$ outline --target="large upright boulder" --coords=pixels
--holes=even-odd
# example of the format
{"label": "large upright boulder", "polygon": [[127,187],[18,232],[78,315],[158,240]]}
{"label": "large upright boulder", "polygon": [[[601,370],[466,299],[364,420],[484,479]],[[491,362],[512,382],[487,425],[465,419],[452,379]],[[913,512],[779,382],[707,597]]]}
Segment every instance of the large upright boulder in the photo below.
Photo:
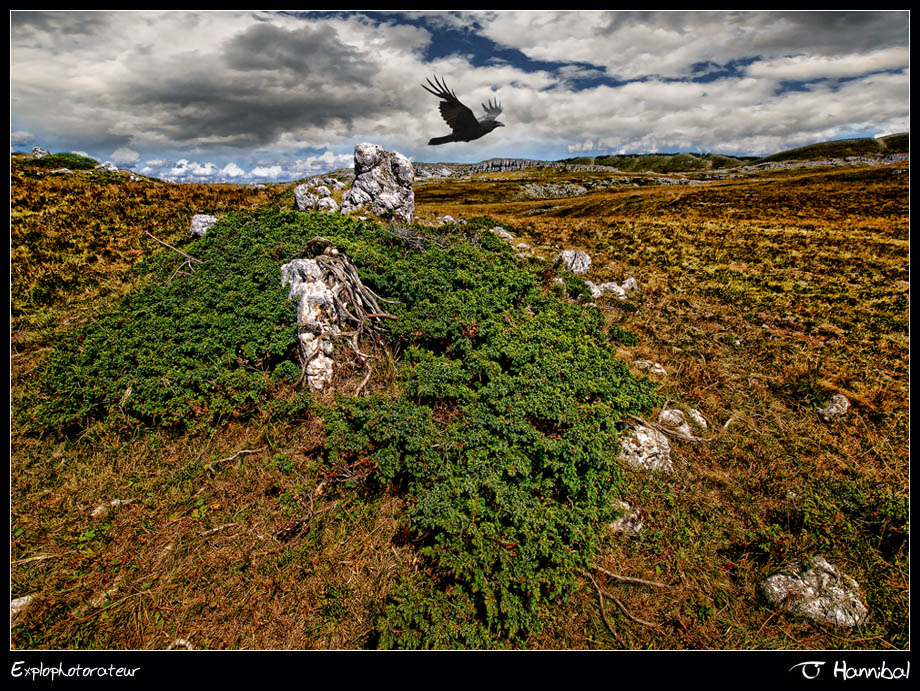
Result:
{"label": "large upright boulder", "polygon": [[346,214],[352,211],[365,209],[371,213],[383,218],[392,218],[407,223],[411,223],[414,213],[414,193],[412,187],[414,176],[412,164],[405,156],[395,152],[390,152],[378,145],[370,143],[360,143],[355,147],[354,162],[355,181],[352,188],[343,194],[341,211]]}

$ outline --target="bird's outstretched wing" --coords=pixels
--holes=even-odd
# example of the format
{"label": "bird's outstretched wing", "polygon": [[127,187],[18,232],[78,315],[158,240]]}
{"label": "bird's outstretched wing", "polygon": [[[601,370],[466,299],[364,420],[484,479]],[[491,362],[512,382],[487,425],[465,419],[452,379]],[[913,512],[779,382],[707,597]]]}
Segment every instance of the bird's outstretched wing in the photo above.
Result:
{"label": "bird's outstretched wing", "polygon": [[494,121],[503,110],[500,102],[496,100],[494,103],[491,98],[487,104],[481,104],[486,114],[483,116],[482,121]]}
{"label": "bird's outstretched wing", "polygon": [[[441,99],[439,110],[444,120],[454,132],[465,132],[477,127],[479,123],[471,110],[459,101],[454,92],[448,89],[444,82],[435,77],[435,84],[431,84],[431,79],[427,80],[429,86],[421,84],[424,89]],[[500,112],[500,107],[492,119]]]}

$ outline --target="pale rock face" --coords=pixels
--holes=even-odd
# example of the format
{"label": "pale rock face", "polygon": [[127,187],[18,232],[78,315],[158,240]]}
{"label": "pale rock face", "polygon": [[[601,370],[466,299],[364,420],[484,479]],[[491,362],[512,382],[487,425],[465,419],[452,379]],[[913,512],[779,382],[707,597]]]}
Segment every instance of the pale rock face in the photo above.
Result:
{"label": "pale rock face", "polygon": [[298,302],[298,327],[301,355],[309,360],[306,371],[308,385],[317,390],[323,389],[333,378],[335,363],[331,356],[334,348],[332,340],[341,333],[337,323],[334,289],[322,281],[323,273],[316,260],[299,258],[281,266],[282,286],[290,285],[289,298]]}
{"label": "pale rock face", "polygon": [[760,586],[761,593],[773,605],[809,619],[842,627],[854,627],[866,618],[868,611],[858,595],[858,585],[855,580],[840,571],[821,557],[813,557],[809,571],[800,562],[790,562],[780,572],[765,579]]}
{"label": "pale rock face", "polygon": [[295,204],[297,209],[301,211],[307,211],[314,210],[319,200],[319,196],[312,193],[310,185],[304,183],[296,187],[294,191]]}
{"label": "pale rock face", "polygon": [[411,163],[406,157],[398,153],[388,151],[378,145],[370,143],[362,143],[355,146],[354,167],[355,179],[351,189],[345,192],[342,199],[341,211],[345,214],[358,210],[366,209],[381,218],[391,218],[408,223],[412,221],[414,213],[414,192],[412,188],[414,173]]}
{"label": "pale rock face", "polygon": [[339,205],[329,196],[319,199],[316,206],[317,210],[327,213],[333,213],[339,210]]}
{"label": "pale rock face", "polygon": [[633,428],[632,432],[623,439],[620,459],[634,468],[654,472],[670,472],[673,466],[670,456],[671,447],[667,436],[657,430],[640,425]]}
{"label": "pale rock face", "polygon": [[208,231],[218,220],[216,216],[204,214],[196,214],[191,218],[190,233],[191,237],[199,238],[203,237]]}
{"label": "pale rock face", "polygon": [[581,250],[575,250],[569,249],[561,252],[557,259],[572,272],[578,274],[586,273],[589,269],[591,264],[591,258],[587,253]]}

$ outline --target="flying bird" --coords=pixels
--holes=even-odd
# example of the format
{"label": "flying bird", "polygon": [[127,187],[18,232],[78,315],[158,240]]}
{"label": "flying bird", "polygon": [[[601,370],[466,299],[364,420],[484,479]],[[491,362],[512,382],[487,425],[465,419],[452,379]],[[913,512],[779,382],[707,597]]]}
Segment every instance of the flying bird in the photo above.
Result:
{"label": "flying bird", "polygon": [[434,85],[428,78],[428,86],[421,84],[422,88],[441,99],[439,106],[440,113],[445,121],[452,129],[452,134],[430,139],[428,145],[438,145],[450,142],[467,142],[480,138],[498,127],[504,127],[503,123],[496,120],[497,116],[502,112],[501,104],[497,101],[489,100],[487,104],[482,104],[485,114],[481,119],[477,120],[470,108],[461,103],[454,92],[448,89],[445,82],[435,77]]}

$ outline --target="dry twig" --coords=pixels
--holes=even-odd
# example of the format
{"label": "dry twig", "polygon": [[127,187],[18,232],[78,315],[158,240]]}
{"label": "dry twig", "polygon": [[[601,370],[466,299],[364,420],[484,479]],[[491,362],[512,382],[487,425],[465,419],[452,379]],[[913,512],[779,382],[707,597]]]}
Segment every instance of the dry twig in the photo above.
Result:
{"label": "dry twig", "polygon": [[213,472],[215,466],[218,464],[234,460],[243,455],[257,454],[264,451],[268,448],[264,446],[254,450],[243,449],[229,457],[210,462],[207,467],[207,471]]}

